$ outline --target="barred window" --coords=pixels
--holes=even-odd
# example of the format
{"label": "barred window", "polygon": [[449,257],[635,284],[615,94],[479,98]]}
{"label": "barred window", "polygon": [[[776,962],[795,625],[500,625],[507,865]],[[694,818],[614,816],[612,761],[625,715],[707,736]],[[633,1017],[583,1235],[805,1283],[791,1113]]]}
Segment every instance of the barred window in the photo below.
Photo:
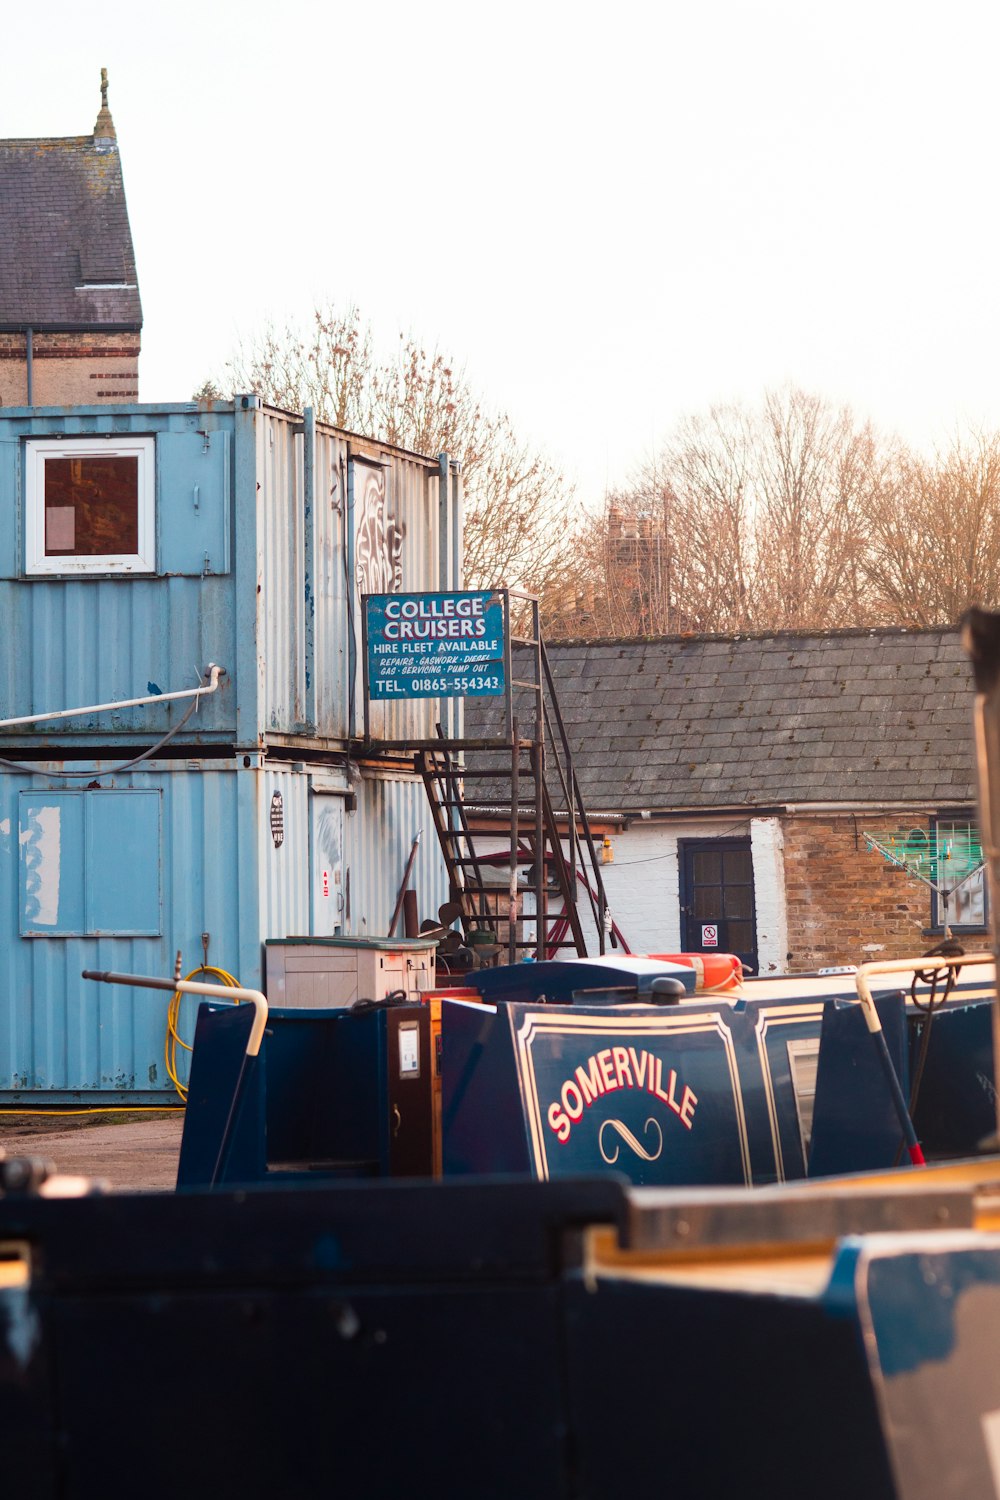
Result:
{"label": "barred window", "polygon": [[946,923],[954,929],[986,928],[989,919],[986,874],[979,831],[975,823],[969,820],[935,817],[931,822],[929,845],[932,886],[932,927],[943,927]]}

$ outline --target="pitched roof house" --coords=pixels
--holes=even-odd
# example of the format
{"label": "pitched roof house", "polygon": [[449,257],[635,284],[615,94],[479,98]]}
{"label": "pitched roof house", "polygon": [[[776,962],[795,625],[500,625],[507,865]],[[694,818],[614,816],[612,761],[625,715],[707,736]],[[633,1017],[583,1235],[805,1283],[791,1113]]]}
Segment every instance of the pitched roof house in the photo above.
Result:
{"label": "pitched roof house", "polygon": [[[890,630],[724,637],[683,637],[548,644],[548,654],[585,804],[609,835],[603,874],[616,920],[633,952],[735,951],[758,972],[797,971],[924,952],[940,935],[945,917],[969,947],[986,947],[987,895],[979,852],[972,731],[973,683],[957,630]],[[467,710],[468,732],[481,732],[479,704]]]}
{"label": "pitched roof house", "polygon": [[102,69],[102,104],[92,134],[78,137],[0,140],[0,404],[8,406],[93,404],[136,399],[142,313],[116,133],[107,102],[107,75]]}

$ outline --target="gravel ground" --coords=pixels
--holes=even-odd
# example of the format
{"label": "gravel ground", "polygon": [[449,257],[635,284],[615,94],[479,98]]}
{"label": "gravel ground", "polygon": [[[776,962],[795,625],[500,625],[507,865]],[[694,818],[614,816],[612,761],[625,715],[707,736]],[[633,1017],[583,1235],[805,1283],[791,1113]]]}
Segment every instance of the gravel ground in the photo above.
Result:
{"label": "gravel ground", "polygon": [[184,1114],[180,1113],[139,1116],[122,1112],[108,1115],[29,1116],[18,1113],[0,1113],[0,1152],[9,1156],[40,1156],[53,1163],[58,1171],[102,1180],[113,1192],[174,1190]]}

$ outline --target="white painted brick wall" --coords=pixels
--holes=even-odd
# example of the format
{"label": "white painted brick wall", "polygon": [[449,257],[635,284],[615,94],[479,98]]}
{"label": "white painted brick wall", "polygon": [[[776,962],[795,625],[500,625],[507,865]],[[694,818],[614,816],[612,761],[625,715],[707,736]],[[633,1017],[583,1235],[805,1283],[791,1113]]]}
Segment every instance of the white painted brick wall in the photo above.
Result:
{"label": "white painted brick wall", "polygon": [[678,837],[676,829],[634,824],[628,831],[611,836],[614,863],[602,866],[602,872],[613,916],[634,953],[677,951],[680,939]]}
{"label": "white painted brick wall", "polygon": [[759,974],[785,973],[787,963],[788,939],[787,907],[785,889],[783,830],[777,817],[751,820],[751,845],[754,876]]}
{"label": "white painted brick wall", "polygon": [[[636,820],[628,830],[610,835],[613,861],[600,867],[612,914],[633,953],[674,952],[681,950],[678,841],[685,839],[708,839],[745,833],[748,822],[754,874],[759,972],[763,974],[785,973],[788,944],[782,828],[778,818],[749,819],[740,827],[720,830],[718,822],[692,820],[665,826]],[[579,893],[580,913],[589,953],[599,952],[596,930],[588,899],[581,885]],[[494,847],[499,851],[504,845],[498,839]]]}
{"label": "white painted brick wall", "polygon": [[[601,868],[613,916],[634,953],[681,951],[678,841],[685,839],[706,839],[723,836],[717,822],[690,821],[666,826],[636,822],[627,830],[611,836],[614,862]],[[782,832],[777,818],[749,819],[755,891],[759,972],[771,974],[785,971],[788,946]],[[594,937],[594,925],[585,911],[584,929],[590,944]],[[734,831],[728,827],[724,833],[731,837]]]}

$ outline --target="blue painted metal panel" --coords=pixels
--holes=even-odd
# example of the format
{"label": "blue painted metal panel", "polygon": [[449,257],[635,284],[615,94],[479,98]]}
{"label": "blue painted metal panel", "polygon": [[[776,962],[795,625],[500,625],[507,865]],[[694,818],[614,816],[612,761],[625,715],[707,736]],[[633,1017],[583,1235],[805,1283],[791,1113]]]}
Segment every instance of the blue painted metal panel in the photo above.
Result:
{"label": "blue painted metal panel", "polygon": [[86,793],[85,896],[88,932],[135,936],[155,936],[161,931],[160,888],[161,863],[160,796],[155,790],[107,790]]}
{"label": "blue painted metal panel", "polygon": [[[894,1164],[901,1139],[899,1122],[885,1084],[879,1057],[859,1006],[855,1003],[832,1000],[824,1007],[808,1175],[814,1177],[880,1169]],[[909,1093],[909,1057],[906,1045],[903,996],[901,992],[878,996],[875,1002],[894,1068],[905,1094]]]}
{"label": "blue painted metal panel", "polygon": [[157,502],[159,524],[158,571],[164,574],[184,573],[194,575],[228,573],[230,569],[230,479],[229,472],[230,432],[206,426],[198,431],[164,432],[157,438],[156,451],[158,483]]}
{"label": "blue painted metal panel", "polygon": [[19,799],[20,934],[31,937],[112,934],[116,936],[154,936],[160,933],[160,799],[157,791],[67,790],[22,793]]}
{"label": "blue painted metal panel", "polygon": [[[81,766],[103,789],[70,790],[45,774],[0,774],[0,1098],[38,1089],[52,1099],[95,1093],[150,1103],[174,1096],[164,1069],[167,995],[81,981],[83,968],[170,976],[179,950],[184,974],[203,961],[202,934],[208,934],[208,962],[230,972],[249,988],[261,988],[264,940],[313,932],[310,798],[313,785],[331,785],[330,769],[306,764],[276,766],[242,756],[222,760],[155,762],[112,778],[99,760]],[[414,832],[428,816],[420,782],[379,780],[363,783],[356,812],[346,816],[345,867],[353,861],[352,932],[384,935]],[[412,876],[422,915],[434,915],[447,894],[444,871],[429,823]],[[42,814],[54,808],[60,812],[60,861],[42,874],[58,873],[55,920],[43,923],[45,883],[30,885],[37,852],[51,861]],[[180,1034],[191,1038],[197,1001],[185,998],[181,1005]],[[281,800],[281,838],[277,842],[271,816],[275,795]],[[19,929],[20,910],[31,912],[31,932]],[[84,875],[88,855],[100,868],[91,880]]]}
{"label": "blue painted metal panel", "polygon": [[85,930],[85,852],[83,795],[79,792],[64,790],[38,794],[23,793],[19,799],[18,838],[20,900],[20,931],[22,936],[43,936],[79,934]]}
{"label": "blue painted metal panel", "polygon": [[263,733],[264,715],[260,681],[262,640],[258,627],[263,605],[259,588],[260,563],[257,533],[257,432],[260,415],[258,398],[248,396],[239,400],[234,416],[233,478],[234,486],[234,549],[236,588],[233,602],[234,626],[236,741],[240,747],[256,747]]}
{"label": "blue painted metal panel", "polygon": [[[190,408],[131,407],[95,413],[73,408],[0,414],[0,612],[20,649],[0,655],[0,718],[144,696],[152,682],[164,692],[197,686],[199,673],[211,661],[234,670],[234,577],[206,575],[205,553],[214,574],[229,566],[231,484],[228,461],[233,411],[206,412]],[[158,577],[25,578],[18,526],[23,501],[22,442],[28,438],[94,436],[114,432],[154,434],[157,452]],[[157,704],[0,731],[6,742],[32,746],[67,741],[103,746],[160,738],[176,722],[185,704]],[[219,695],[204,701],[190,727],[190,739],[233,741],[233,684],[225,678]]]}
{"label": "blue painted metal panel", "polygon": [[[161,931],[147,936],[71,933],[21,936],[16,918],[23,891],[19,869],[19,815],[30,823],[33,808],[74,808],[70,838],[82,860],[85,844],[82,794],[67,792],[44,775],[2,775],[0,787],[0,1094],[9,1098],[34,1089],[54,1099],[94,1093],[150,1102],[175,1097],[163,1066],[168,995],[84,982],[82,969],[106,969],[170,976],[179,949],[185,974],[203,961],[202,933],[209,934],[209,962],[231,972],[253,988],[261,983],[261,934],[258,913],[256,842],[239,839],[239,798],[243,763],[230,761],[199,766],[159,763],[114,779],[114,789],[93,794],[102,800],[90,843],[108,865],[108,838],[132,847],[132,884],[106,869],[104,881],[77,882],[77,891],[86,889],[91,919],[106,927],[138,925],[162,899]],[[156,863],[155,807],[162,804],[162,877]],[[182,1035],[193,1033],[194,1007],[185,1002],[181,1016]],[[58,917],[70,916],[62,902],[71,882],[60,879]],[[145,869],[140,851],[151,846],[153,853]],[[88,768],[100,777],[100,761]]]}
{"label": "blue painted metal panel", "polygon": [[[197,673],[213,660],[228,669],[222,694],[202,706],[188,738],[256,749],[267,735],[316,737],[337,742],[362,724],[359,597],[377,569],[389,588],[421,592],[459,588],[454,537],[460,533],[461,487],[456,473],[442,486],[437,462],[365,442],[268,408],[252,395],[207,410],[198,406],[37,409],[0,412],[0,611],[23,649],[0,662],[0,718],[141,696],[151,681],[166,692],[197,684]],[[157,577],[26,578],[21,537],[24,440],[112,434],[152,435],[156,441]],[[0,732],[7,743],[38,745],[71,740],[98,748],[163,735],[181,710],[155,705]],[[376,739],[430,738],[443,706],[430,699],[423,704],[380,705],[371,727]],[[379,503],[351,507],[348,475],[363,472],[384,477]]]}

